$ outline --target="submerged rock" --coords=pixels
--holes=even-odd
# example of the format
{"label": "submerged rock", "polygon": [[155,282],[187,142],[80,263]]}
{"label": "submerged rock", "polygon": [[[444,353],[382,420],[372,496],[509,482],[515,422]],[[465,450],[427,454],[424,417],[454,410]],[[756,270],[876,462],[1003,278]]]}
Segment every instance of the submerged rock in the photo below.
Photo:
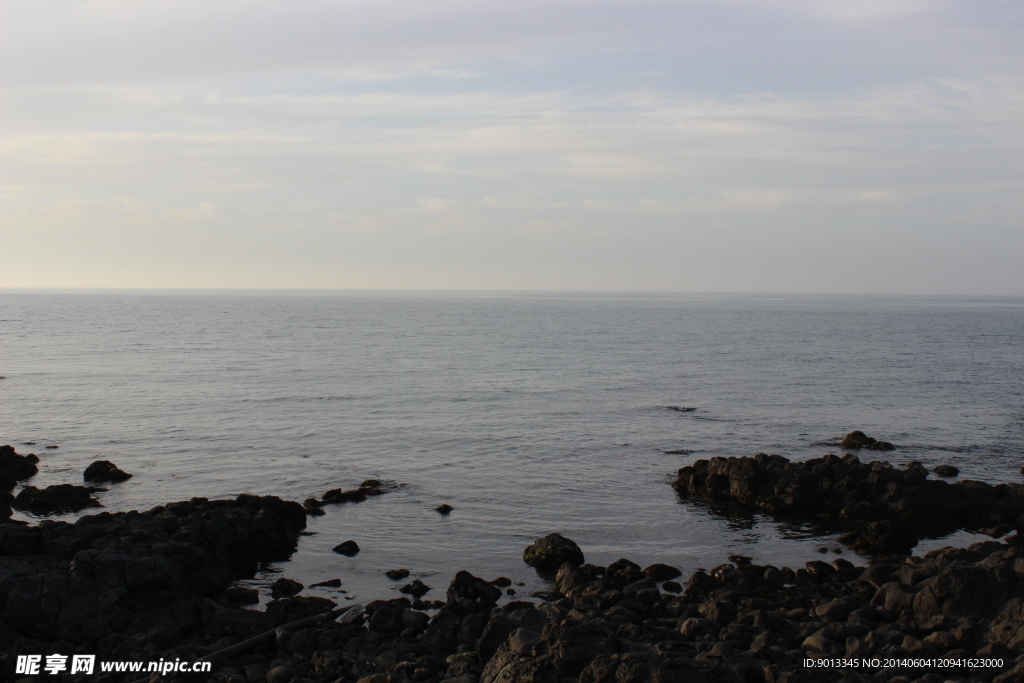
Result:
{"label": "submerged rock", "polygon": [[454,509],[451,505],[443,504],[435,508],[435,510],[442,515],[445,516],[449,515]]}
{"label": "submerged rock", "polygon": [[134,476],[121,470],[113,463],[105,460],[99,460],[92,463],[87,467],[83,475],[85,480],[98,483],[109,482],[120,483]]}
{"label": "submerged rock", "polygon": [[535,568],[539,571],[553,574],[565,563],[578,566],[584,563],[584,555],[577,544],[571,540],[557,533],[553,533],[537,540],[523,551],[523,559],[526,564]]}

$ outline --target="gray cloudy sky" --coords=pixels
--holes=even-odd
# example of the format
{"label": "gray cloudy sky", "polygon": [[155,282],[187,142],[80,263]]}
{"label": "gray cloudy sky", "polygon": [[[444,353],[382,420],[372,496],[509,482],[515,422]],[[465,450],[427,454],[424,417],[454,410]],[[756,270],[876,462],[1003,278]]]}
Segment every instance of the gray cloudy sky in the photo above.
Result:
{"label": "gray cloudy sky", "polygon": [[0,287],[221,287],[951,293],[1024,295],[1024,6],[1019,0],[368,0],[364,1],[0,0]]}

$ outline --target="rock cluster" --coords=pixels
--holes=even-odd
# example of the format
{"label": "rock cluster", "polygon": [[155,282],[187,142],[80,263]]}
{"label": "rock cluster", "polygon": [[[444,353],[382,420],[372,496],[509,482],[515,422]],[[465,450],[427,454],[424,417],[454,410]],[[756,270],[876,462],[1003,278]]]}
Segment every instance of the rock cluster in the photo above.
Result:
{"label": "rock cluster", "polygon": [[30,478],[38,472],[38,458],[35,454],[23,455],[18,454],[12,446],[3,444],[0,448],[0,521],[9,519],[13,511],[11,505],[14,500],[13,490],[17,485],[18,481]]}
{"label": "rock cluster", "polygon": [[400,486],[390,482],[385,482],[375,479],[369,479],[362,482],[359,487],[349,490],[338,488],[327,490],[320,499],[314,498],[307,498],[304,503],[307,514],[314,515],[323,515],[321,508],[327,505],[345,503],[357,503],[365,501],[370,497],[382,495]]}
{"label": "rock cluster", "polygon": [[853,431],[846,435],[840,443],[840,447],[844,449],[865,449],[885,451],[892,451],[896,449],[892,443],[884,441],[880,441],[866,435],[860,431]]}
{"label": "rock cluster", "polygon": [[[8,632],[3,643],[8,658],[23,653],[98,653],[100,658],[145,661],[210,657],[214,671],[202,679],[218,683],[624,683],[771,683],[812,681],[915,682],[986,680],[1007,683],[1024,679],[1024,538],[1016,535],[1006,543],[990,541],[962,549],[947,548],[897,563],[857,567],[845,559],[809,562],[798,570],[755,564],[747,557],[690,576],[685,586],[655,579],[675,573],[668,564],[645,568],[624,559],[606,566],[563,564],[556,574],[555,589],[538,602],[516,601],[498,605],[501,591],[490,582],[460,571],[449,585],[444,602],[403,599],[377,600],[343,615],[289,631],[278,627],[334,609],[333,601],[315,597],[286,597],[270,602],[265,612],[237,608],[231,589],[207,596],[194,588],[169,597],[154,584],[98,621],[57,637],[36,632],[34,639]],[[997,667],[831,667],[821,675],[806,667],[805,660],[825,657],[896,659],[977,658],[1002,661]],[[277,627],[277,635],[257,647],[221,656],[210,655]],[[163,680],[186,682],[190,678],[171,675]],[[150,592],[148,608],[138,601]],[[252,500],[231,509],[256,505]]]}
{"label": "rock cluster", "polygon": [[103,513],[82,517],[74,523],[43,520],[38,526],[0,525],[0,650],[22,649],[38,642],[59,643],[66,647],[98,648],[110,654],[129,635],[144,638],[165,628],[183,632],[206,625],[216,608],[207,597],[224,589],[230,580],[253,575],[259,562],[286,559],[294,549],[299,532],[305,527],[306,516],[299,504],[275,498],[243,495],[234,500],[209,501],[202,498],[161,506],[147,512]]}
{"label": "rock cluster", "polygon": [[791,462],[782,456],[761,454],[750,457],[720,457],[696,462],[679,470],[673,486],[680,496],[711,501],[731,501],[779,515],[796,515],[850,530],[841,540],[856,549],[872,553],[907,553],[921,538],[941,536],[962,528],[978,530],[1003,526],[1008,530],[1024,528],[1024,486],[1016,484],[991,485],[974,480],[960,480],[953,484],[928,478],[927,469],[915,462],[900,470],[885,462],[875,461],[864,463],[851,453],[841,457],[830,455],[802,462]]}

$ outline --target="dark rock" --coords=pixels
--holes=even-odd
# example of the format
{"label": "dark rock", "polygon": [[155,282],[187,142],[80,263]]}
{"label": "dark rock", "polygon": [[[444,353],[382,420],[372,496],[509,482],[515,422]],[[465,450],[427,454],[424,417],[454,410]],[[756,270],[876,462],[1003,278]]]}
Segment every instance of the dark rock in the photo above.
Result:
{"label": "dark rock", "polygon": [[624,558],[612,563],[606,569],[605,574],[605,578],[616,583],[620,586],[625,586],[646,578],[638,565]]}
{"label": "dark rock", "polygon": [[352,540],[348,540],[334,547],[333,552],[341,554],[350,557],[357,555],[360,551],[358,544]]}
{"label": "dark rock", "polygon": [[524,550],[523,557],[525,563],[541,572],[555,573],[562,564],[567,563],[578,566],[584,563],[584,556],[577,544],[557,533],[552,533],[536,541]]}
{"label": "dark rock", "polygon": [[944,477],[953,477],[959,475],[959,470],[954,466],[946,464],[942,464],[935,467],[933,470],[937,475]]}
{"label": "dark rock", "polygon": [[37,515],[47,515],[74,512],[91,507],[99,507],[100,503],[90,495],[99,489],[68,484],[62,484],[49,486],[44,489],[39,489],[33,486],[25,486],[13,501],[12,506],[16,509],[30,512]]}
{"label": "dark rock", "polygon": [[666,564],[656,563],[649,566],[643,570],[644,574],[654,580],[660,582],[674,579],[682,575],[682,572],[677,568]]}
{"label": "dark rock", "polygon": [[399,592],[410,595],[418,599],[431,590],[433,590],[419,579],[416,579],[411,582],[399,588]]}
{"label": "dark rock", "polygon": [[340,587],[342,583],[340,579],[335,578],[325,581],[317,583],[311,585],[311,587],[331,587],[336,588]]}
{"label": "dark rock", "polygon": [[451,505],[446,504],[442,504],[435,508],[435,510],[442,515],[446,516],[450,514],[454,509]]}
{"label": "dark rock", "polygon": [[269,670],[266,674],[266,683],[289,683],[294,679],[295,675],[293,671],[289,667],[283,666],[278,666]]}
{"label": "dark rock", "polygon": [[86,469],[83,476],[86,481],[98,483],[111,482],[117,483],[125,481],[134,476],[121,470],[114,463],[104,460],[99,460],[91,463]]}
{"label": "dark rock", "polygon": [[257,589],[235,586],[226,589],[222,600],[229,605],[259,604],[259,593]]}
{"label": "dark rock", "polygon": [[252,610],[233,608],[226,608],[215,611],[206,629],[210,637],[217,638],[228,636],[233,636],[241,639],[256,635],[273,628],[274,624],[272,617],[266,613]]}
{"label": "dark rock", "polygon": [[844,449],[859,449],[863,448],[875,450],[882,450],[889,451],[894,450],[894,446],[890,442],[879,441],[867,436],[862,431],[854,431],[845,436],[839,446]]}
{"label": "dark rock", "polygon": [[455,614],[463,615],[490,611],[501,595],[501,591],[490,583],[465,571],[459,571],[453,579],[447,591],[447,608]]}
{"label": "dark rock", "polygon": [[403,568],[401,569],[395,569],[386,571],[385,574],[389,579],[397,581],[408,577],[410,574],[409,570]]}
{"label": "dark rock", "polygon": [[323,597],[311,596],[299,596],[274,600],[267,604],[266,614],[274,620],[274,625],[278,626],[319,614],[332,611],[338,604],[333,601]]}
{"label": "dark rock", "polygon": [[272,596],[275,600],[284,597],[291,597],[296,595],[303,590],[304,586],[299,582],[285,578],[280,578],[271,585],[271,592]]}
{"label": "dark rock", "polygon": [[717,501],[730,500],[778,515],[807,517],[829,530],[839,526],[854,528],[840,539],[855,549],[870,553],[887,554],[908,552],[920,538],[941,536],[962,528],[976,529],[1007,524],[1017,526],[1024,515],[1024,487],[1018,484],[991,485],[971,480],[960,480],[953,484],[928,477],[922,465],[912,463],[903,471],[883,462],[862,463],[855,455],[840,457],[831,455],[802,462],[791,462],[782,456],[759,454],[751,458],[717,458],[702,460],[681,469],[673,486],[681,497]]}
{"label": "dark rock", "polygon": [[511,586],[512,582],[510,578],[504,577],[498,577],[493,580],[490,583],[495,586],[501,588]]}
{"label": "dark rock", "polygon": [[9,445],[0,446],[0,472],[4,472],[10,477],[16,480],[21,480],[29,478],[35,475],[39,471],[35,463],[39,460],[33,456],[24,456],[16,453],[14,448]]}

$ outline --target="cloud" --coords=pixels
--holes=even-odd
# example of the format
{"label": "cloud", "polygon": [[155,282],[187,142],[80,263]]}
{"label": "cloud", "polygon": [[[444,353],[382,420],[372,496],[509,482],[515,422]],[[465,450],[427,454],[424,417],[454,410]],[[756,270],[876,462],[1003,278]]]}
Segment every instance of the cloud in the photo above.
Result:
{"label": "cloud", "polygon": [[[892,241],[891,263],[910,264],[922,252],[909,245],[938,242],[948,254],[963,252],[966,235],[989,247],[974,260],[998,274],[1019,249],[1024,103],[1020,33],[1024,12],[1016,3],[975,4],[928,0],[882,2],[718,0],[483,3],[466,0],[353,2],[136,2],[89,0],[53,5],[0,0],[0,62],[2,78],[0,229],[8,247],[0,265],[8,283],[39,283],[23,265],[42,249],[64,249],[68,274],[78,258],[147,262],[132,277],[177,278],[169,258],[204,260],[241,286],[272,284],[255,264],[274,263],[275,283],[310,284],[309,265],[318,263],[322,287],[383,283],[440,283],[430,264],[444,264],[444,283],[630,288],[630,281],[669,289],[732,281],[732,289],[759,283],[761,249],[797,268],[796,254],[813,263],[840,250],[870,254],[876,276],[863,286],[886,287],[885,259],[871,250]],[[918,263],[921,287],[947,287],[927,264]],[[698,251],[685,278],[671,265]],[[807,287],[821,287],[821,272],[807,274]]]}

